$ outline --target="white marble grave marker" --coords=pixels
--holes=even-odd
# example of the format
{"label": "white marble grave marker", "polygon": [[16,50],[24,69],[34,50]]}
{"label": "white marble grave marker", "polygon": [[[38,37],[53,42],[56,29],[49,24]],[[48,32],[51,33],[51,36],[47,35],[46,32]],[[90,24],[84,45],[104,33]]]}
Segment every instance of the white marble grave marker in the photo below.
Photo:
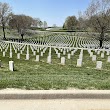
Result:
{"label": "white marble grave marker", "polygon": [[20,59],[20,53],[17,54],[17,59]]}
{"label": "white marble grave marker", "polygon": [[93,55],[93,52],[90,52],[90,57],[94,56]]}
{"label": "white marble grave marker", "polygon": [[101,58],[104,58],[104,53],[101,53]]}
{"label": "white marble grave marker", "polygon": [[5,55],[5,51],[3,51],[3,57],[5,57],[6,53]]}
{"label": "white marble grave marker", "polygon": [[96,61],[96,55],[93,55],[92,57],[92,61]]}
{"label": "white marble grave marker", "polygon": [[60,53],[59,54],[58,52],[57,57],[60,58]]}
{"label": "white marble grave marker", "polygon": [[12,52],[10,52],[10,58],[12,58]]}
{"label": "white marble grave marker", "polygon": [[107,61],[108,62],[110,62],[110,56],[108,56]]}
{"label": "white marble grave marker", "polygon": [[26,60],[29,60],[29,54],[26,54]]}
{"label": "white marble grave marker", "polygon": [[58,50],[56,50],[56,54],[58,54]]}
{"label": "white marble grave marker", "polygon": [[27,45],[27,54],[29,54],[29,45]]}
{"label": "white marble grave marker", "polygon": [[96,69],[101,69],[102,67],[102,61],[97,61],[96,65]]}
{"label": "white marble grave marker", "polygon": [[10,71],[14,71],[14,62],[13,61],[9,61],[9,69]]}
{"label": "white marble grave marker", "polygon": [[35,56],[36,55],[36,51],[33,51],[33,55]]}
{"label": "white marble grave marker", "polygon": [[71,51],[71,55],[74,55],[74,51]]}
{"label": "white marble grave marker", "polygon": [[39,47],[37,50],[37,53],[39,53]]}
{"label": "white marble grave marker", "polygon": [[41,52],[41,56],[43,56],[43,52]]}
{"label": "white marble grave marker", "polygon": [[36,61],[39,62],[39,55],[36,55]]}
{"label": "white marble grave marker", "polygon": [[23,51],[21,50],[20,49],[20,53],[23,54]]}
{"label": "white marble grave marker", "polygon": [[63,54],[64,55],[66,55],[66,51],[64,49]]}
{"label": "white marble grave marker", "polygon": [[83,58],[83,54],[80,54],[79,57],[79,59],[82,59]]}
{"label": "white marble grave marker", "polygon": [[107,51],[106,55],[109,55],[109,51]]}
{"label": "white marble grave marker", "polygon": [[68,59],[72,58],[71,57],[71,54],[68,54]]}
{"label": "white marble grave marker", "polygon": [[47,63],[51,63],[51,56],[48,56],[47,59]]}
{"label": "white marble grave marker", "polygon": [[61,57],[61,64],[64,65],[65,65],[65,57]]}
{"label": "white marble grave marker", "polygon": [[82,65],[82,59],[77,59],[77,67],[81,67]]}
{"label": "white marble grave marker", "polygon": [[17,53],[17,50],[15,48],[15,53]]}
{"label": "white marble grave marker", "polygon": [[98,56],[100,53],[99,49],[97,52]]}

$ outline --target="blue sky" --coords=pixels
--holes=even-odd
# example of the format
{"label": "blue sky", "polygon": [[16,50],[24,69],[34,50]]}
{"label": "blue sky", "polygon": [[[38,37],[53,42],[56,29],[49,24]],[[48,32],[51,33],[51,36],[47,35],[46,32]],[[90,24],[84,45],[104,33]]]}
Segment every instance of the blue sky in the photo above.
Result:
{"label": "blue sky", "polygon": [[39,18],[43,21],[47,21],[48,25],[51,26],[54,24],[56,24],[58,26],[62,26],[67,16],[69,16],[73,15],[78,16],[78,12],[80,11],[84,11],[87,7],[90,2],[90,0],[0,0],[0,2],[5,2],[9,3],[10,7],[11,6],[14,13],[15,14],[25,14],[33,17],[34,18]]}

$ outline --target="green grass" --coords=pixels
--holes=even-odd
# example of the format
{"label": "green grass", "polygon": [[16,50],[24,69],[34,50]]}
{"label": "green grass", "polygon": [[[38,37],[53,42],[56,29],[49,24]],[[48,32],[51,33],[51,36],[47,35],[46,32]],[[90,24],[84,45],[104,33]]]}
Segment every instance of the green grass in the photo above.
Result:
{"label": "green grass", "polygon": [[[35,60],[35,56],[33,56],[31,51],[30,50],[31,57],[30,55],[30,60],[28,61],[25,60],[25,52],[23,52],[23,56],[22,54],[20,61],[16,59],[16,55],[15,53],[12,59],[9,58],[9,52],[6,53],[6,57],[4,59],[2,56],[2,51],[0,54],[0,58],[2,62],[2,68],[0,68],[0,88],[12,88],[31,89],[43,90],[54,89],[67,89],[71,88],[80,89],[110,89],[110,64],[106,62],[107,56],[103,59],[101,59],[99,55],[97,59],[103,61],[103,69],[101,70],[97,70],[95,69],[96,65],[96,62],[92,62],[92,61],[87,52],[88,51],[84,51],[83,64],[84,65],[80,68],[76,67],[76,61],[77,61],[80,50],[77,51],[74,56],[72,56],[71,60],[67,60],[67,56],[65,54],[66,60],[66,65],[61,65],[60,63],[60,59],[58,59],[53,49],[52,52],[52,64],[47,64],[46,62],[48,54],[48,49],[42,58],[41,56],[40,58],[40,62],[36,62]],[[15,71],[13,72],[9,71],[8,64],[9,60],[13,60],[15,64]],[[62,53],[61,56],[63,56]]]}
{"label": "green grass", "polygon": [[[83,64],[81,68],[76,67],[76,63],[79,56],[80,50],[77,51],[73,57],[72,55],[70,60],[67,59],[67,55],[63,55],[61,52],[61,56],[65,56],[66,58],[66,63],[65,65],[61,65],[60,63],[60,59],[57,58],[57,55],[56,55],[54,50],[52,48],[52,64],[47,64],[48,48],[47,50],[43,57],[40,57],[40,62],[36,62],[34,57],[30,49],[30,60],[28,61],[25,60],[26,48],[25,50],[21,56],[21,60],[17,60],[17,55],[16,55],[13,50],[13,58],[11,59],[9,57],[9,49],[7,53],[6,52],[6,57],[2,57],[2,52],[0,52],[0,59],[2,62],[2,66],[0,69],[0,87],[1,89],[6,88],[12,88],[31,89],[35,89],[39,90],[44,89],[42,90],[53,89],[110,89],[110,63],[107,63],[107,56],[104,56],[106,57],[102,59],[99,54],[98,56],[97,54],[97,60],[101,60],[103,62],[103,66],[102,70],[97,70],[95,69],[96,65],[96,62],[92,62],[92,60],[89,56],[88,52],[86,51],[84,51],[83,62]],[[9,71],[9,67],[8,63],[10,60],[13,60],[15,65],[15,71],[13,72]],[[13,35],[13,33],[9,32],[7,32],[7,36],[9,37]],[[2,33],[0,30],[1,36],[2,38]],[[94,54],[96,54],[95,51]],[[37,53],[37,54],[41,55],[38,53]]]}

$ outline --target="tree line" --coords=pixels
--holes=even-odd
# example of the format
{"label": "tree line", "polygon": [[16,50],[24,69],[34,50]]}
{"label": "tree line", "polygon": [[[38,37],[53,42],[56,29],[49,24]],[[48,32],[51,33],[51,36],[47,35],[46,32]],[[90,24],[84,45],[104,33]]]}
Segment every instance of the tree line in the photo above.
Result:
{"label": "tree line", "polygon": [[92,0],[88,7],[87,7],[86,11],[82,12],[79,13],[79,17],[78,18],[74,16],[71,16],[67,17],[63,26],[64,29],[71,30],[71,31],[74,30],[78,29],[79,30],[83,30],[88,31],[94,33],[98,33],[96,34],[92,34],[98,37],[97,38],[100,42],[100,47],[102,47],[103,43],[103,42],[106,38],[107,40],[109,36],[107,33],[109,31],[110,33],[110,0]]}
{"label": "tree line", "polygon": [[23,15],[25,14],[16,15],[12,13],[12,10],[8,3],[4,3],[0,2],[0,24],[2,28],[3,32],[3,39],[7,39],[6,38],[5,32],[6,26],[9,26],[10,29],[16,29],[21,36],[23,40],[23,37],[27,29],[29,29],[31,27],[37,27],[46,29],[47,27],[47,23],[46,21],[42,21],[38,18],[32,18],[31,16]]}
{"label": "tree line", "polygon": [[[109,37],[110,36],[106,33],[109,31],[110,31],[110,0],[91,0],[91,3],[90,3],[85,11],[79,13],[79,17],[73,16],[68,16],[65,21],[63,25],[63,28],[71,31],[76,29],[86,31],[91,32],[94,34],[92,35],[97,36],[97,38],[100,42],[100,46],[101,48],[103,44],[103,41]],[[33,18],[30,16],[25,15],[21,14],[22,15],[16,15],[12,13],[12,10],[9,4],[0,2],[0,24],[2,28],[3,32],[3,38],[6,39],[5,32],[6,26],[8,26],[12,29],[16,29],[23,39],[23,37],[27,29],[29,29],[31,27],[40,27],[47,28],[47,23],[46,21],[42,21],[38,18]],[[93,33],[98,33],[96,34]]]}

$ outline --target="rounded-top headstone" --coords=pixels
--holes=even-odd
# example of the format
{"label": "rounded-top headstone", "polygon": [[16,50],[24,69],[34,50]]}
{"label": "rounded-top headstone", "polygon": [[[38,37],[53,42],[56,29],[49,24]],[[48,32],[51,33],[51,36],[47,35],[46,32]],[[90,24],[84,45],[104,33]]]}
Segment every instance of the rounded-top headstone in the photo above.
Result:
{"label": "rounded-top headstone", "polygon": [[100,69],[98,70],[102,69],[102,61],[97,61],[96,65],[96,69]]}

